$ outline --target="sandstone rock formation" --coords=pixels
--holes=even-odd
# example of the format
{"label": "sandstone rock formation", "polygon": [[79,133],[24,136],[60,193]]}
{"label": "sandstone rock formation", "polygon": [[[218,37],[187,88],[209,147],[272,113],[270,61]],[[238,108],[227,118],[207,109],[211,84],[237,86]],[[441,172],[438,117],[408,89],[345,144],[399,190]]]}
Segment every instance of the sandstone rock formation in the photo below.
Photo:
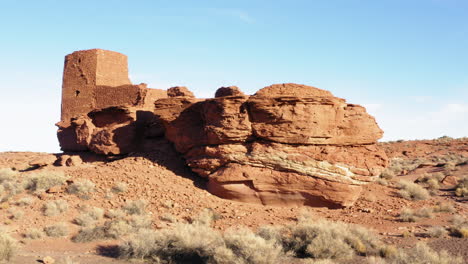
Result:
{"label": "sandstone rock formation", "polygon": [[[120,84],[127,80],[120,75],[127,73],[126,64],[120,61],[108,69],[120,69],[117,80],[103,79],[117,86],[90,84],[80,87],[65,80],[69,78],[86,78],[75,75],[68,76],[65,69],[63,90],[66,95],[72,89],[91,90],[92,97],[79,102],[93,109],[75,108],[76,102],[70,104],[71,111],[67,106],[70,99],[67,95],[62,104],[62,120],[59,124],[59,139],[64,150],[88,150],[101,154],[109,155],[123,154],[135,151],[149,151],[159,146],[148,144],[154,138],[165,138],[173,143],[176,149],[185,159],[187,164],[194,172],[208,180],[208,190],[217,196],[234,200],[255,203],[279,205],[301,205],[335,207],[351,206],[359,197],[363,184],[373,181],[387,165],[387,155],[375,144],[383,133],[374,120],[360,105],[348,104],[344,99],[334,97],[330,92],[313,87],[295,84],[279,84],[265,87],[252,96],[247,96],[234,86],[221,88],[216,91],[215,98],[198,100],[186,87],[173,87],[166,91],[149,89],[142,85]],[[67,56],[67,61],[87,55],[91,51],[84,51]],[[120,57],[110,52],[110,58],[114,60]],[[100,54],[105,51],[95,50],[90,53]],[[106,56],[98,57],[97,61],[106,60]],[[87,68],[86,73],[92,75],[91,70]],[[116,94],[115,98],[107,94]],[[65,68],[69,67],[66,61]]]}

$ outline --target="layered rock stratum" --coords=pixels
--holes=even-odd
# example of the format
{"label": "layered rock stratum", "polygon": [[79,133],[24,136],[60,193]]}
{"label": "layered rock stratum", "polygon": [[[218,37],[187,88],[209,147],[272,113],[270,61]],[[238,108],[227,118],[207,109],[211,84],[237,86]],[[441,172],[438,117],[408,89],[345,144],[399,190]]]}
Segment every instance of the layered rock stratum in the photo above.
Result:
{"label": "layered rock stratum", "polygon": [[167,90],[149,89],[145,84],[135,85],[129,84],[125,55],[105,50],[76,51],[66,57],[62,91],[62,119],[58,124],[58,137],[63,151],[90,151],[105,155],[120,155],[132,152],[149,152],[158,148],[158,142],[163,138],[171,142],[193,172],[207,179],[208,191],[220,197],[238,201],[271,205],[297,205],[320,206],[334,208],[351,206],[359,197],[364,184],[373,181],[387,165],[386,153],[375,143],[384,134],[372,116],[366,113],[365,107],[348,103],[343,99],[333,96],[330,92],[309,86],[289,83],[272,85],[261,89],[252,96],[245,95],[237,86],[222,87],[217,90],[213,99],[198,99],[185,87],[173,87]]}

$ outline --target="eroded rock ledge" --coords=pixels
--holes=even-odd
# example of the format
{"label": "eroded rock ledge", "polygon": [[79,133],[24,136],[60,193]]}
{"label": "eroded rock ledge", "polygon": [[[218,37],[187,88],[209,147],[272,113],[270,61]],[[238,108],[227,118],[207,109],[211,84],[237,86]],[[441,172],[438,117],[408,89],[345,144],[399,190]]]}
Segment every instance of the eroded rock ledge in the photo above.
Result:
{"label": "eroded rock ledge", "polygon": [[[208,179],[208,190],[219,197],[246,202],[279,205],[300,205],[336,207],[351,206],[359,196],[363,185],[373,180],[387,166],[387,158],[384,151],[375,144],[383,133],[374,120],[362,106],[347,103],[344,99],[334,97],[330,92],[309,86],[294,84],[278,84],[266,87],[251,96],[246,95],[235,86],[219,88],[212,99],[198,99],[185,87],[173,87],[166,91],[147,88],[145,84],[135,86],[127,83],[126,56],[107,51],[93,50],[76,52],[67,56],[64,74],[62,109],[62,120],[57,124],[59,128],[58,137],[64,151],[86,150],[105,155],[115,155],[138,151],[150,151],[159,147],[151,142],[163,137],[172,142],[177,150],[186,160],[187,165],[197,174]],[[95,53],[99,54],[96,64],[113,65],[109,62],[99,62],[106,59],[105,53],[111,54],[110,59],[125,58],[125,62],[114,63],[120,70],[109,72],[90,69],[78,62]],[[68,69],[67,61],[74,61],[73,67],[83,69],[78,73]],[[88,98],[77,98],[81,104],[85,103],[86,107],[80,106],[70,96],[80,97],[81,93],[87,94]],[[94,76],[99,76],[101,83],[92,83]],[[69,91],[80,89],[78,96]],[[92,76],[83,76],[82,71]]]}

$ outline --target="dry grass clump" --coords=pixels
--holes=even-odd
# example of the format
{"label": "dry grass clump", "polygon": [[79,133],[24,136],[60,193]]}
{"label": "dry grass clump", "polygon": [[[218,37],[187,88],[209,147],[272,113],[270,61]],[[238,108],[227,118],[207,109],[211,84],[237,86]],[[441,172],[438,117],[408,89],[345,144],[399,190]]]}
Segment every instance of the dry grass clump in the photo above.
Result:
{"label": "dry grass clump", "polygon": [[43,214],[46,216],[55,216],[60,214],[68,210],[68,203],[64,200],[53,200],[55,201],[50,201],[43,205]]}
{"label": "dry grass clump", "polygon": [[438,226],[434,227],[431,227],[427,232],[427,236],[437,238],[445,236],[449,233],[447,231],[444,227]]}
{"label": "dry grass clump", "polygon": [[40,239],[44,237],[45,236],[45,232],[44,234],[43,230],[35,228],[28,228],[23,235],[26,238],[34,240],[36,239]]}
{"label": "dry grass clump", "polygon": [[455,215],[451,220],[452,224],[449,228],[450,235],[452,236],[464,238],[468,238],[468,219],[463,216],[459,215]]}
{"label": "dry grass clump", "polygon": [[122,193],[127,191],[128,187],[127,183],[119,182],[117,183],[112,187],[111,191],[114,193]]}
{"label": "dry grass clump", "polygon": [[26,206],[30,205],[34,202],[34,198],[29,196],[27,197],[25,197],[21,198],[15,202],[15,205],[20,206]]}
{"label": "dry grass clump", "polygon": [[7,211],[11,214],[10,219],[14,220],[18,220],[22,218],[24,216],[24,212],[20,210],[19,210],[16,208],[11,208]]}
{"label": "dry grass clump", "polygon": [[407,250],[400,250],[394,257],[390,259],[389,263],[394,264],[448,264],[459,264],[463,263],[462,258],[457,257],[453,257],[445,251],[437,252],[435,251],[425,244],[419,242],[415,247]]}
{"label": "dry grass clump", "polygon": [[0,203],[5,202],[9,200],[14,196],[24,191],[24,183],[20,181],[19,176],[18,178],[19,173],[10,169],[11,168],[4,168],[0,169]]}
{"label": "dry grass clump", "polygon": [[59,223],[45,227],[44,230],[48,237],[59,237],[68,235],[68,226],[66,223],[60,222],[62,223]]}
{"label": "dry grass clump", "polygon": [[125,212],[120,209],[110,209],[105,213],[105,217],[112,219],[121,219],[125,218],[126,214]]}
{"label": "dry grass clump", "polygon": [[79,181],[72,184],[67,188],[68,193],[77,195],[79,197],[85,199],[89,198],[89,194],[95,191],[95,185],[92,181],[85,179],[80,181]]}
{"label": "dry grass clump", "polygon": [[455,209],[452,204],[448,203],[442,203],[438,202],[436,206],[433,207],[433,211],[436,213],[451,213],[455,212]]}
{"label": "dry grass clump", "polygon": [[137,200],[135,201],[129,201],[125,204],[123,208],[128,214],[132,215],[135,214],[140,215],[144,214],[148,203],[146,200]]}
{"label": "dry grass clump", "polygon": [[49,189],[54,186],[59,186],[64,184],[69,177],[62,172],[42,171],[31,175],[27,178],[26,183],[26,189],[35,192],[41,192]]}
{"label": "dry grass clump", "polygon": [[425,200],[429,198],[430,196],[428,191],[421,186],[417,184],[411,182],[405,181],[400,181],[398,185],[399,190],[398,194],[403,198],[409,200]]}
{"label": "dry grass clump", "polygon": [[15,252],[17,247],[17,241],[7,234],[1,231],[0,232],[0,261],[5,261],[3,260],[9,261],[13,256]]}
{"label": "dry grass clump", "polygon": [[119,246],[118,253],[120,258],[135,258],[165,261],[172,263],[257,263],[261,264],[274,263],[279,263],[280,258],[284,255],[281,246],[272,240],[267,240],[246,229],[229,231],[223,235],[213,229],[207,225],[197,223],[185,224],[177,224],[173,229],[151,230],[143,230],[136,235]]}
{"label": "dry grass clump", "polygon": [[142,229],[147,229],[151,227],[152,223],[152,217],[148,215],[132,215],[129,221],[128,222],[135,230]]}
{"label": "dry grass clump", "polygon": [[404,208],[400,213],[399,218],[400,221],[405,222],[415,222],[419,220],[421,219],[419,218],[432,218],[433,216],[433,210],[430,208],[422,208],[415,211],[412,209],[408,208]]}
{"label": "dry grass clump", "polygon": [[456,186],[455,189],[455,195],[459,197],[468,197],[468,176],[466,176],[462,178]]}
{"label": "dry grass clump", "polygon": [[117,239],[123,236],[128,234],[133,231],[132,227],[124,220],[114,220],[110,221],[106,221],[103,226],[89,227],[81,229],[77,235],[72,238],[73,241],[79,243],[88,242],[96,240],[107,239]]}
{"label": "dry grass clump", "polygon": [[167,213],[165,214],[164,214],[160,216],[160,220],[165,221],[170,223],[174,223],[177,222],[177,218],[174,215]]}
{"label": "dry grass clump", "polygon": [[383,244],[368,230],[364,228],[339,222],[332,222],[324,220],[306,220],[299,221],[297,225],[287,227],[287,229],[280,231],[285,235],[282,235],[282,243],[284,248],[292,252],[298,257],[305,257],[319,259],[331,258],[332,259],[346,259],[352,257],[353,254],[356,254],[365,256],[381,254]]}
{"label": "dry grass clump", "polygon": [[9,168],[0,168],[0,184],[2,184],[2,183],[15,180],[16,176],[19,173]]}
{"label": "dry grass clump", "polygon": [[82,209],[82,213],[77,217],[73,221],[78,225],[85,227],[89,227],[94,225],[96,221],[97,221],[103,218],[104,214],[104,210],[101,208],[95,207],[91,207],[87,206]]}

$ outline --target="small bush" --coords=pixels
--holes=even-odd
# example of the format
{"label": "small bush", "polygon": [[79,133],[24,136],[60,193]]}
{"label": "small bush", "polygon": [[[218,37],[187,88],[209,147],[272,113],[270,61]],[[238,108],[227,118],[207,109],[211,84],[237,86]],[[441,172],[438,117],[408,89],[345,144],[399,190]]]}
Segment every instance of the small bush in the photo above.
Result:
{"label": "small bush", "polygon": [[404,208],[400,213],[399,219],[403,222],[415,222],[419,220],[421,218],[432,218],[433,216],[432,212],[433,212],[431,208],[422,208],[418,210],[414,211],[414,210],[408,208]]}
{"label": "small bush", "polygon": [[24,197],[15,202],[16,205],[21,206],[26,206],[30,205],[34,202],[34,198],[32,197]]}
{"label": "small bush", "polygon": [[437,227],[433,227],[428,230],[427,235],[430,237],[438,238],[447,235],[448,232],[447,231],[445,228],[438,226]]}
{"label": "small bush", "polygon": [[44,171],[32,175],[27,179],[26,184],[26,189],[30,190],[34,192],[47,190],[52,187],[55,186],[63,185],[69,177],[65,175],[61,172],[54,172]]}
{"label": "small bush", "polygon": [[468,238],[468,221],[465,217],[460,215],[457,215],[453,217],[451,221],[452,222],[452,226],[449,227],[450,235],[452,236],[464,238]]}
{"label": "small bush", "polygon": [[455,195],[459,197],[468,197],[468,176],[466,176],[462,178],[456,186],[455,189]]}
{"label": "small bush", "polygon": [[80,226],[85,227],[89,227],[94,225],[96,221],[95,220],[94,218],[89,215],[85,213],[84,213],[82,214],[81,214],[74,219],[74,223]]}
{"label": "small bush", "polygon": [[446,203],[439,203],[434,207],[433,211],[437,213],[451,213],[455,212],[455,209],[452,204]]}
{"label": "small bush", "polygon": [[118,183],[117,183],[112,187],[111,191],[114,193],[122,193],[127,191],[128,187],[128,185],[126,183],[120,182]]}
{"label": "small bush", "polygon": [[167,213],[165,214],[164,214],[160,216],[160,220],[165,221],[170,223],[174,223],[177,222],[177,218],[174,215]]}
{"label": "small bush", "polygon": [[136,214],[141,215],[145,213],[146,207],[148,203],[147,201],[143,200],[137,200],[135,201],[128,201],[124,207],[123,208],[127,213],[131,215]]}
{"label": "small bush", "polygon": [[95,184],[91,181],[86,179],[78,182],[76,182],[72,184],[68,187],[68,193],[77,195],[79,197],[87,199],[89,194],[95,191]]}
{"label": "small bush", "polygon": [[122,220],[116,220],[114,221],[108,221],[102,226],[93,227],[89,227],[81,229],[77,235],[72,238],[73,241],[79,243],[88,242],[96,240],[107,239],[116,239],[120,238],[125,235],[129,234],[132,230],[132,228],[126,221]]}
{"label": "small bush", "polygon": [[68,203],[64,200],[56,200],[54,201],[50,201],[46,203],[43,207],[43,214],[46,216],[55,216],[60,214],[68,210]]}
{"label": "small bush", "polygon": [[0,261],[6,260],[9,261],[13,256],[15,252],[17,247],[17,243],[15,239],[14,239],[6,233],[0,232]]}
{"label": "small bush", "polygon": [[132,226],[135,230],[142,229],[147,229],[151,227],[152,223],[152,219],[150,216],[146,215],[132,215],[129,222],[130,226]]}
{"label": "small bush", "polygon": [[17,176],[18,172],[14,171],[9,168],[1,168],[0,171],[0,184],[3,184],[1,183],[12,181],[16,179],[16,174]]}
{"label": "small bush", "polygon": [[56,223],[58,224],[51,225],[44,228],[45,233],[50,237],[59,237],[68,235],[68,225],[65,223]]}
{"label": "small bush", "polygon": [[21,219],[24,215],[24,212],[20,210],[19,210],[16,208],[11,208],[7,211],[12,215],[9,217],[13,220],[17,220]]}
{"label": "small bush", "polygon": [[387,169],[385,170],[381,173],[380,178],[387,180],[390,180],[395,177],[395,173],[391,170]]}
{"label": "small bush", "polygon": [[126,214],[125,212],[119,209],[111,209],[104,215],[108,218],[113,219],[121,219],[125,218]]}
{"label": "small bush", "polygon": [[390,263],[395,264],[425,264],[429,263],[434,264],[460,264],[464,261],[460,258],[455,258],[451,256],[445,251],[437,252],[433,250],[428,246],[426,244],[418,243],[415,247],[404,251],[403,250],[398,252],[395,257],[391,259]]}
{"label": "small bush", "polygon": [[430,197],[428,191],[421,186],[417,184],[411,182],[401,181],[398,186],[400,190],[398,193],[401,197],[406,199],[409,200],[425,200],[429,198]]}
{"label": "small bush", "polygon": [[35,228],[28,228],[23,235],[26,238],[34,240],[35,239],[39,239],[44,237],[45,235],[45,234],[42,230]]}

